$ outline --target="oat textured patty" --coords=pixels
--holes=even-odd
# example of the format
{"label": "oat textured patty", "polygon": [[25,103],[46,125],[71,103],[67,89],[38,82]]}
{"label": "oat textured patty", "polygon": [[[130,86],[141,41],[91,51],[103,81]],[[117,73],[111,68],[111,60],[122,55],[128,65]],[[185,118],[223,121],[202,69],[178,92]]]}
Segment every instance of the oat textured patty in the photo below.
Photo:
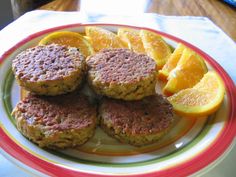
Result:
{"label": "oat textured patty", "polygon": [[96,105],[91,105],[88,100],[88,98],[82,95],[75,93],[72,93],[64,95],[51,97],[33,95],[29,95],[17,104],[17,105],[11,114],[15,117],[17,127],[20,132],[29,139],[41,147],[54,148],[64,148],[73,147],[84,144],[87,141],[93,136],[95,129],[97,120],[96,119],[97,114],[96,109]]}
{"label": "oat textured patty", "polygon": [[147,97],[142,100],[125,102],[125,101],[105,98],[102,102],[99,108],[100,125],[105,132],[109,135],[117,139],[122,142],[128,143],[136,146],[140,146],[153,143],[160,139],[170,128],[174,119],[173,114],[173,110],[171,105],[165,98],[160,95],[156,95]]}
{"label": "oat textured patty", "polygon": [[50,45],[36,46],[37,47],[30,48],[22,52],[15,57],[12,64],[12,68],[16,78],[19,84],[27,90],[31,91],[37,94],[44,95],[57,95],[73,91],[81,83],[86,65],[84,57],[81,54],[76,48],[59,45],[55,44]]}
{"label": "oat textured patty", "polygon": [[133,52],[128,49],[105,49],[100,52],[94,55],[89,57],[86,62],[88,67],[88,80],[90,84],[96,93],[107,96],[113,98],[127,100],[137,100],[141,99],[146,96],[153,95],[155,92],[156,77],[157,73],[155,61],[146,55],[144,54],[138,54]]}

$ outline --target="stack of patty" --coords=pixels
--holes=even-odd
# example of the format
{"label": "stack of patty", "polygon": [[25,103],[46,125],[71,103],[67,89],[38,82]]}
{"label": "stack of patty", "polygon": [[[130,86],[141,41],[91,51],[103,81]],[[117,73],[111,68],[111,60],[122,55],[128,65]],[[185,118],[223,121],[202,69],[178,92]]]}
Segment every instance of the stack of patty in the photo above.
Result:
{"label": "stack of patty", "polygon": [[[134,53],[128,49],[105,49],[96,54],[85,59],[76,48],[53,44],[50,45],[38,46],[28,49],[19,54],[13,61],[12,68],[19,85],[31,92],[28,96],[19,102],[12,113],[16,120],[17,127],[22,134],[37,144],[41,147],[54,148],[65,148],[78,146],[83,144],[91,138],[94,134],[97,122],[99,122],[102,129],[109,135],[122,142],[125,142],[137,146],[141,146],[155,142],[163,136],[169,129],[173,121],[172,105],[163,97],[155,93],[156,78],[157,72],[155,61],[146,55]],[[102,96],[98,106],[90,103],[89,98],[82,94],[80,87],[85,75],[90,86],[96,94]],[[97,121],[97,113],[99,116],[99,121]]]}
{"label": "stack of patty", "polygon": [[97,94],[105,95],[99,106],[100,126],[106,133],[120,141],[137,146],[141,146],[155,142],[163,136],[169,129],[173,121],[173,114],[172,107],[168,101],[162,96],[155,93],[155,88],[157,75],[157,71],[155,61],[146,55],[135,53],[127,49],[105,49],[100,52],[92,56],[87,59],[88,75],[88,82]]}
{"label": "stack of patty", "polygon": [[12,113],[16,120],[16,124],[19,131],[25,136],[37,144],[41,147],[54,148],[63,148],[74,147],[83,144],[92,137],[95,131],[97,119],[96,105],[90,104],[88,98],[80,93],[77,89],[81,84],[85,74],[86,64],[85,59],[77,49],[55,44],[43,46],[37,46],[26,50],[17,55],[12,64],[12,68],[19,85],[30,92],[29,95],[18,103]]}

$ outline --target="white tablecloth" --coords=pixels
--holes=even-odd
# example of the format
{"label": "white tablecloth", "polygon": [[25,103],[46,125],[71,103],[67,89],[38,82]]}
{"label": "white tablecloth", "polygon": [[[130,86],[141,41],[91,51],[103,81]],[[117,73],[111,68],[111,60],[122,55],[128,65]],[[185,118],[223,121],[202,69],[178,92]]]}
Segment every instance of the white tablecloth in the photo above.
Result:
{"label": "white tablecloth", "polygon": [[[13,45],[30,34],[40,31],[44,29],[56,26],[74,23],[99,22],[105,23],[126,24],[154,28],[178,37],[187,41],[203,50],[217,61],[228,73],[236,83],[236,45],[234,41],[229,38],[226,34],[211,21],[207,18],[203,17],[175,16],[165,16],[154,14],[142,14],[133,16],[121,15],[116,15],[90,14],[75,12],[62,12],[40,11],[38,10],[27,13],[0,31],[0,55],[2,54]],[[235,176],[236,172],[235,164],[236,160],[236,147],[234,147],[227,157],[214,168],[205,174],[204,176],[209,177],[213,176],[216,177],[230,177]],[[31,176],[24,172],[0,155],[0,177],[12,177],[14,176],[21,177]]]}

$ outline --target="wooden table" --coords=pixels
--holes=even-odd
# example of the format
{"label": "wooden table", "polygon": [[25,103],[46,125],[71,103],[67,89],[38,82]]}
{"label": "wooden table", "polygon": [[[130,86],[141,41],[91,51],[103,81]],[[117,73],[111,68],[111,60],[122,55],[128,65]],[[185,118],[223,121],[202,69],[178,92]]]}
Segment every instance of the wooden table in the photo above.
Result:
{"label": "wooden table", "polygon": [[[205,16],[211,19],[214,23],[220,27],[236,42],[236,8],[232,7],[225,3],[220,0],[163,0],[146,0],[149,4],[145,12],[149,12],[161,14],[166,15],[192,16]],[[80,0],[55,0],[39,8],[40,9],[60,11],[80,11]]]}

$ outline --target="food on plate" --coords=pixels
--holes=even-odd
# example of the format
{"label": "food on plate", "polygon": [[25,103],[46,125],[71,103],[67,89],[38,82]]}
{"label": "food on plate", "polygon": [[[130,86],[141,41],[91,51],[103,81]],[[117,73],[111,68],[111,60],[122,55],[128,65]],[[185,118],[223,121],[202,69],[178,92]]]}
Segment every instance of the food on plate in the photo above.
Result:
{"label": "food on plate", "polygon": [[92,26],[88,26],[84,28],[86,29],[85,30],[86,36],[90,37],[92,45],[96,53],[102,49],[111,48],[126,48],[128,47],[126,42],[125,42],[118,36],[114,33],[110,31],[99,27]]}
{"label": "food on plate", "polygon": [[166,63],[161,70],[158,71],[158,78],[164,81],[166,81],[168,77],[170,72],[177,66],[177,64],[181,57],[185,48],[186,48],[183,44],[179,43],[178,45],[172,54],[171,54]]}
{"label": "food on plate", "polygon": [[71,93],[69,94],[51,97],[42,96],[38,96],[30,94],[16,105],[15,109],[13,110],[12,114],[15,118],[17,127],[20,132],[29,139],[40,146],[53,149],[58,148],[66,148],[73,147],[84,144],[87,141],[93,136],[96,126],[96,114],[96,106],[89,103],[88,98],[82,95],[75,93]]}
{"label": "food on plate", "polygon": [[[19,85],[30,92],[17,104],[12,113],[15,118],[18,130],[29,139],[41,147],[54,149],[71,148],[83,144],[93,136],[97,123],[109,135],[122,142],[137,146],[147,145],[157,141],[168,132],[174,123],[174,112],[181,116],[192,117],[203,117],[214,113],[220,106],[223,100],[225,91],[223,83],[217,73],[208,70],[205,61],[197,54],[180,42],[172,54],[170,47],[161,36],[151,31],[126,28],[118,28],[117,34],[102,28],[94,26],[85,26],[85,34],[66,31],[55,32],[46,36],[40,41],[38,46],[27,49],[19,54],[13,59],[12,68]],[[83,78],[87,78],[87,83],[83,84],[83,89],[76,90],[81,84]],[[156,94],[155,88],[159,88],[161,94]],[[166,98],[161,95],[164,94],[170,97]],[[97,103],[99,103],[99,108],[97,111]],[[100,120],[96,119],[98,113]]]}
{"label": "food on plate", "polygon": [[122,142],[128,143],[137,146],[141,146],[153,143],[160,139],[164,135],[165,135],[170,128],[174,120],[171,104],[161,95],[157,95],[153,96],[147,97],[142,100],[134,101],[125,101],[105,98],[100,105],[99,110],[100,124],[102,129],[109,135],[113,137]]}
{"label": "food on plate", "polygon": [[167,60],[171,54],[171,50],[169,46],[164,40],[161,36],[153,32],[146,30],[140,30],[140,35],[147,55],[154,59],[156,62],[159,70],[160,69],[165,65],[165,64]]}
{"label": "food on plate", "polygon": [[31,48],[27,49],[19,54],[13,59],[12,68],[19,85],[23,87],[27,90],[35,93],[41,95],[57,95],[62,94],[73,91],[78,87],[82,80],[85,70],[86,64],[83,55],[79,52],[77,48],[64,46],[55,44],[46,45],[38,46]]}
{"label": "food on plate", "polygon": [[129,100],[138,100],[143,98],[147,96],[155,94],[155,89],[157,73],[155,61],[151,59],[151,58],[144,54],[138,54],[133,52],[128,49],[105,49],[100,52],[90,57],[86,60],[88,69],[88,81],[92,87],[95,92],[99,94],[118,99]]}
{"label": "food on plate", "polygon": [[69,31],[58,31],[60,32],[55,32],[51,33],[43,38],[44,39],[40,40],[39,45],[46,45],[54,43],[67,46],[74,47],[78,48],[81,53],[86,57],[94,53],[94,51],[92,45],[91,45],[89,40],[78,33]]}
{"label": "food on plate", "polygon": [[135,52],[137,53],[141,53],[145,54],[145,51],[142,40],[139,34],[139,30],[137,30],[129,28],[119,28],[117,34],[118,32],[118,36],[125,41],[128,45],[129,49],[130,49]]}
{"label": "food on plate", "polygon": [[163,90],[164,94],[169,95],[171,95],[178,92],[183,89],[190,88],[197,84],[208,70],[206,65],[203,59],[193,51],[187,48],[185,48],[182,55],[178,62],[176,67],[170,72],[168,77],[167,80],[168,80]]}
{"label": "food on plate", "polygon": [[207,116],[215,112],[220,106],[223,101],[225,90],[224,85],[220,77],[215,72],[211,71],[204,75],[204,76],[199,83],[192,88],[185,89],[169,97],[168,98],[168,99],[173,106],[175,111],[180,115],[184,116],[193,117]]}

